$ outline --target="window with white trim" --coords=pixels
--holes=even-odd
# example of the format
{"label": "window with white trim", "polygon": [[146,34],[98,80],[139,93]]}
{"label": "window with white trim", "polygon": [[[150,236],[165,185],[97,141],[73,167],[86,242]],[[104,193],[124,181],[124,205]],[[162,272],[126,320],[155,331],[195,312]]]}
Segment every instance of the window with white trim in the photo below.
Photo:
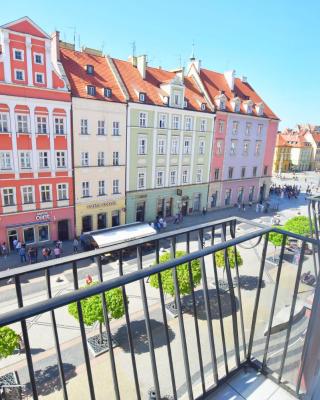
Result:
{"label": "window with white trim", "polygon": [[22,196],[22,200],[23,204],[30,204],[34,203],[34,187],[32,186],[24,186],[21,188]]}
{"label": "window with white trim", "polygon": [[24,51],[20,49],[14,49],[13,53],[14,55],[14,60],[21,61],[25,60],[24,59]]}
{"label": "window with white trim", "polygon": [[28,133],[28,115],[20,114],[21,115],[17,115],[17,124],[18,130],[17,128],[18,133]]}
{"label": "window with white trim", "polygon": [[244,141],[243,146],[243,151],[244,155],[248,155],[249,151],[249,141]]}
{"label": "window with white trim", "polygon": [[47,134],[48,132],[48,130],[47,117],[43,116],[37,116],[36,119],[37,129],[37,133],[40,134]]}
{"label": "window with white trim", "polygon": [[58,200],[68,200],[68,184],[66,183],[59,183],[61,184],[57,184],[57,194]]}
{"label": "window with white trim", "polygon": [[21,153],[20,151],[19,157],[20,169],[31,169],[31,152],[29,151],[22,151]]}
{"label": "window with white trim", "polygon": [[140,112],[139,115],[139,127],[145,127],[143,128],[147,127],[147,114],[144,112]]}
{"label": "window with white trim", "polygon": [[255,155],[259,155],[260,154],[261,146],[261,142],[257,141],[256,140],[255,151]]}
{"label": "window with white trim", "polygon": [[86,119],[81,119],[80,122],[80,134],[83,135],[88,135],[88,120]]}
{"label": "window with white trim", "polygon": [[223,133],[224,129],[224,122],[223,120],[219,120],[218,125],[218,131],[219,133]]}
{"label": "window with white trim", "polygon": [[235,134],[237,134],[239,125],[239,122],[237,121],[233,121],[232,129],[232,133]]}
{"label": "window with white trim", "polygon": [[54,124],[55,134],[58,135],[63,135],[65,132],[65,119],[62,117],[55,117],[54,120]]}
{"label": "window with white trim", "polygon": [[251,127],[252,126],[251,122],[247,122],[246,124],[246,128],[245,133],[246,135],[250,135]]}
{"label": "window with white trim", "polygon": [[87,85],[87,94],[91,96],[95,96],[96,94],[96,87],[92,85]]}
{"label": "window with white trim", "polygon": [[176,185],[177,181],[177,170],[171,170],[170,173],[170,185]]}
{"label": "window with white trim", "polygon": [[163,129],[167,127],[167,115],[165,114],[159,114],[159,128],[162,128]]}
{"label": "window with white trim", "polygon": [[205,132],[207,129],[207,123],[206,119],[201,119],[200,124],[200,130],[201,132]]}
{"label": "window with white trim", "polygon": [[3,188],[2,191],[2,196],[3,206],[14,206],[16,203],[15,189],[13,188]]}
{"label": "window with white trim", "polygon": [[174,92],[173,97],[173,104],[176,106],[180,106],[181,104],[181,93],[177,92]]}
{"label": "window with white trim", "polygon": [[187,131],[191,131],[192,129],[192,124],[193,126],[192,122],[193,122],[191,117],[190,116],[186,116],[188,117],[185,117],[185,130]]}
{"label": "window with white trim", "polygon": [[52,197],[51,194],[51,186],[49,185],[41,185],[40,188],[40,196],[41,202],[50,202]]}
{"label": "window with white trim", "polygon": [[205,151],[205,142],[204,140],[200,140],[199,143],[199,153],[200,155],[204,155]]}
{"label": "window with white trim", "polygon": [[196,172],[196,183],[202,183],[203,175],[203,170],[202,168],[198,168]]}
{"label": "window with white trim", "polygon": [[24,81],[25,79],[25,75],[23,70],[17,70],[16,68],[15,72],[15,76],[16,80],[20,81]]}
{"label": "window with white trim", "polygon": [[216,143],[216,153],[217,155],[221,155],[222,153],[222,141],[220,140],[219,139]]}
{"label": "window with white trim", "polygon": [[105,165],[105,153],[103,151],[99,151],[97,157],[97,165],[100,166],[100,167]]}
{"label": "window with white trim", "polygon": [[159,187],[163,187],[164,185],[164,171],[162,170],[158,170],[156,173],[156,186]]}
{"label": "window with white trim", "polygon": [[113,182],[113,194],[117,194],[121,193],[119,191],[119,181],[118,179],[114,179]]}
{"label": "window with white trim", "polygon": [[138,170],[137,181],[137,188],[140,189],[145,189],[146,185],[146,174],[145,170]]}
{"label": "window with white trim", "polygon": [[102,196],[106,194],[105,185],[105,180],[99,180],[98,183],[98,196]]}
{"label": "window with white trim", "polygon": [[59,168],[66,168],[67,166],[67,155],[65,151],[56,151],[56,167]]}
{"label": "window with white trim", "polygon": [[47,151],[40,151],[39,154],[39,168],[41,169],[45,169],[49,168],[49,152]]}
{"label": "window with white trim", "polygon": [[114,166],[118,166],[119,164],[119,153],[118,151],[114,151],[113,154],[113,164]]}
{"label": "window with white trim", "polygon": [[138,154],[141,155],[146,155],[147,153],[147,138],[143,137],[139,137],[138,140]]}
{"label": "window with white trim", "polygon": [[6,113],[0,113],[0,133],[3,133],[8,132],[8,114]]}
{"label": "window with white trim", "polygon": [[103,120],[99,120],[98,123],[98,128],[97,135],[102,136],[104,136],[106,134],[105,131],[105,121]]}
{"label": "window with white trim", "polygon": [[259,136],[260,134],[261,136],[263,128],[263,124],[258,124],[257,132]]}
{"label": "window with white trim", "polygon": [[44,74],[42,73],[36,73],[35,76],[35,82],[38,83],[43,84],[44,82]]}
{"label": "window with white trim", "polygon": [[88,181],[84,181],[83,183],[82,181],[82,197],[90,197],[90,183]]}
{"label": "window with white trim", "polygon": [[187,184],[189,181],[189,173],[188,169],[184,169],[182,172],[182,182],[183,184]]}
{"label": "window with white trim", "polygon": [[11,152],[0,152],[0,170],[11,170],[12,168],[12,159]]}
{"label": "window with white trim", "polygon": [[81,152],[81,164],[84,168],[85,167],[89,166],[89,152]]}
{"label": "window with white trim", "polygon": [[183,144],[184,142],[183,149],[184,154],[191,154],[191,138],[184,138]]}
{"label": "window with white trim", "polygon": [[157,154],[159,155],[163,155],[167,152],[165,151],[166,149],[166,142],[165,138],[161,137],[158,137],[157,144]]}
{"label": "window with white trim", "polygon": [[180,129],[180,116],[178,115],[173,115],[172,118],[172,129]]}
{"label": "window with white trim", "polygon": [[38,53],[34,53],[34,63],[37,64],[43,64],[43,58],[42,54]]}
{"label": "window with white trim", "polygon": [[235,155],[236,153],[236,148],[237,142],[233,140],[231,142],[230,153],[231,155]]}
{"label": "window with white trim", "polygon": [[179,151],[179,138],[177,137],[172,137],[171,142],[171,154],[173,155],[177,155]]}
{"label": "window with white trim", "polygon": [[120,123],[117,121],[113,121],[113,136],[119,136],[120,134]]}
{"label": "window with white trim", "polygon": [[229,167],[228,170],[228,179],[232,179],[233,178],[233,174],[234,168],[233,167]]}

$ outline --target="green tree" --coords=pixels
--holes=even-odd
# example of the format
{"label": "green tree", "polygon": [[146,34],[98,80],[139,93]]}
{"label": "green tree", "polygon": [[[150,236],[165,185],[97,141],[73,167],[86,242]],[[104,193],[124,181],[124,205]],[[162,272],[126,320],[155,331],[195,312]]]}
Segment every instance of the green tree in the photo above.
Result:
{"label": "green tree", "polygon": [[[277,247],[281,246],[283,238],[283,236],[281,233],[275,232],[271,232],[270,231],[268,240],[274,245],[274,252],[273,261],[275,261],[275,259],[276,251]],[[273,228],[279,228],[279,226],[273,226]]]}
{"label": "green tree", "polygon": [[[98,294],[81,300],[81,305],[83,317],[84,324],[88,326],[92,326],[95,322],[99,322],[99,329],[100,343],[103,343],[103,332],[102,327],[104,322],[103,307],[101,296],[102,295]],[[125,311],[123,297],[121,288],[116,288],[108,291],[104,294],[106,299],[107,305],[108,314],[110,319],[119,319],[124,315]],[[76,302],[69,304],[68,309],[69,314],[78,320],[79,318],[77,304]],[[89,285],[94,285],[99,282],[94,282]],[[84,286],[87,287],[88,285]]]}
{"label": "green tree", "polygon": [[[186,295],[191,293],[192,289],[190,284],[188,263],[183,263],[177,267],[177,274],[179,289],[181,295]],[[161,277],[162,285],[164,293],[171,295],[174,299],[174,303],[176,304],[176,297],[173,278],[172,269],[168,269],[160,273]],[[191,268],[193,280],[193,289],[200,284],[201,278],[201,274],[200,263],[198,259],[191,261]],[[158,274],[150,276],[150,285],[155,288],[159,288]],[[160,256],[160,263],[165,263],[171,259],[170,254],[167,252]],[[187,253],[183,251],[176,251],[176,259],[183,256]]]}
{"label": "green tree", "polygon": [[[237,258],[235,255],[235,251],[234,247],[228,247],[227,252],[230,268],[234,268],[235,266],[235,260],[237,259],[237,265],[240,266],[243,264],[243,260],[238,250],[236,253]],[[221,268],[225,268],[225,250],[221,250],[215,253],[215,259],[217,267]]]}
{"label": "green tree", "polygon": [[[288,231],[297,234],[304,236],[309,235],[310,233],[310,225],[309,218],[305,216],[297,216],[290,219],[285,223],[283,228]],[[311,228],[314,230],[314,227]]]}
{"label": "green tree", "polygon": [[20,341],[20,337],[15,331],[8,327],[0,327],[0,359],[5,358],[13,354],[14,350],[19,346]]}

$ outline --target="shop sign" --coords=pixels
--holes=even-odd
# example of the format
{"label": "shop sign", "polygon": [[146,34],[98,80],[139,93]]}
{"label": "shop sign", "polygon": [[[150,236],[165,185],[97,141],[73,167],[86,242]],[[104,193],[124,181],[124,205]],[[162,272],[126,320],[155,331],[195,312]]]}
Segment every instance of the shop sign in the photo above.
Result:
{"label": "shop sign", "polygon": [[103,207],[107,207],[115,205],[117,203],[114,201],[107,201],[107,202],[92,204],[87,205],[88,210],[89,209],[93,209]]}
{"label": "shop sign", "polygon": [[48,221],[50,220],[50,216],[48,212],[38,212],[35,217],[35,220],[38,221]]}

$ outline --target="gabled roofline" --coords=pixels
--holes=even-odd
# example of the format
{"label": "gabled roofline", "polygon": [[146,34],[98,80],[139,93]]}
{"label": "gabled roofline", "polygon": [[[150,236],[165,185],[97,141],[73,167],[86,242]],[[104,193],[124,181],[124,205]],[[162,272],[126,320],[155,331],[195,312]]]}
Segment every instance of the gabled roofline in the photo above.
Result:
{"label": "gabled roofline", "polygon": [[[210,106],[211,110],[215,113],[216,112],[216,108],[214,102],[212,101],[210,96],[202,82],[200,75],[196,69],[193,63],[190,63],[190,66],[187,72],[186,76],[191,77],[194,79],[195,83]],[[193,75],[192,71],[193,69],[194,73]]]}
{"label": "gabled roofline", "polygon": [[[0,26],[0,28],[5,29],[10,29],[10,26],[25,21],[27,21],[36,27],[36,29],[40,31],[46,38],[50,39],[50,36],[41,28],[32,20],[27,16],[25,16],[23,17],[18,19]],[[30,35],[33,36],[35,35]]]}
{"label": "gabled roofline", "polygon": [[130,97],[126,87],[115,65],[114,64],[113,59],[108,55],[106,55],[105,58],[108,64],[116,82],[118,85],[124,97],[126,102],[130,101]]}

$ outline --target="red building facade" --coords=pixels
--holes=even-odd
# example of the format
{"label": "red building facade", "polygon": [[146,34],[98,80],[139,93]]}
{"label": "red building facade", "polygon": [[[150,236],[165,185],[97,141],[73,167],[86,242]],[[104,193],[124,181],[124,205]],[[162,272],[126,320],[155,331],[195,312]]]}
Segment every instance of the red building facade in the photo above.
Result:
{"label": "red building facade", "polygon": [[49,241],[60,239],[66,240],[74,236],[73,182],[72,171],[71,130],[71,98],[64,76],[63,68],[57,60],[54,38],[50,37],[29,18],[26,17],[0,27],[0,236],[0,242],[6,242],[12,247],[13,240],[18,239],[27,244],[44,244]]}

